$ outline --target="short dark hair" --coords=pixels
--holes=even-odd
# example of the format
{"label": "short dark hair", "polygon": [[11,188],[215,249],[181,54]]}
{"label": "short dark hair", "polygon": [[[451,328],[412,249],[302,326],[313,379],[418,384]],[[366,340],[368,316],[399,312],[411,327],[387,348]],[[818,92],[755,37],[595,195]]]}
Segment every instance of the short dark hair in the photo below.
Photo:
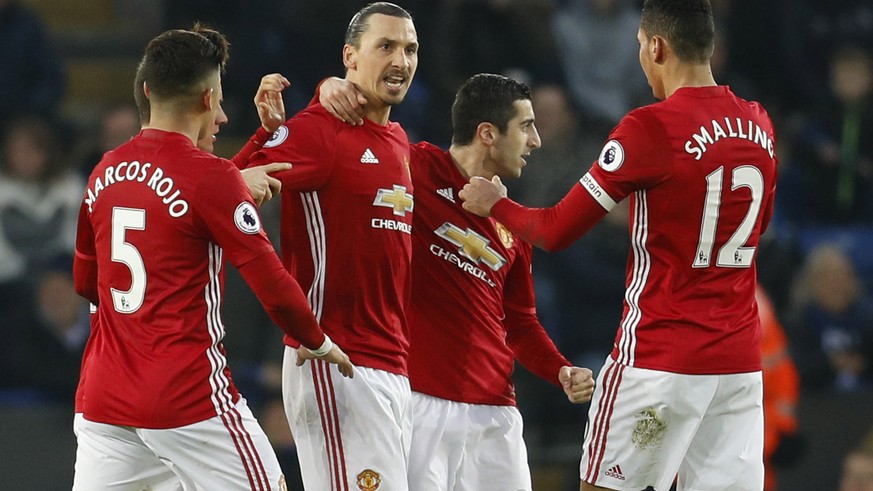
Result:
{"label": "short dark hair", "polygon": [[677,56],[683,61],[703,63],[709,61],[712,55],[714,43],[715,31],[712,7],[709,0],[645,0],[642,11],[641,20],[641,27],[649,37],[656,35],[664,37],[670,44]]}
{"label": "short dark hair", "polygon": [[413,20],[411,14],[401,7],[395,4],[387,2],[375,2],[364,7],[353,16],[347,28],[344,43],[359,48],[359,43],[363,33],[367,31],[369,17],[375,14],[380,14]]}
{"label": "short dark hair", "polygon": [[148,116],[150,110],[142,105],[148,105],[148,99],[141,95],[143,82],[147,83],[151,94],[161,98],[175,98],[195,95],[201,88],[202,82],[217,69],[223,73],[229,56],[229,44],[224,34],[197,22],[191,30],[178,29],[166,31],[150,41],[137,69],[135,80],[134,94],[141,116]]}
{"label": "short dark hair", "polygon": [[463,83],[457,92],[452,108],[452,120],[453,132],[452,143],[458,145],[466,145],[472,142],[476,134],[478,125],[483,122],[492,123],[502,134],[506,131],[510,120],[516,116],[517,112],[514,106],[515,101],[531,99],[531,91],[527,85],[502,75],[483,73],[473,76]]}

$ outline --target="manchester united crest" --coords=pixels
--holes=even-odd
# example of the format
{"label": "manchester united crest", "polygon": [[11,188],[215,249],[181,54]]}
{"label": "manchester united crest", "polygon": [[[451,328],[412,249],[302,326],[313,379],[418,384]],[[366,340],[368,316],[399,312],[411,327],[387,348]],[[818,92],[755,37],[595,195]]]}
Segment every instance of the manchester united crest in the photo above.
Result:
{"label": "manchester united crest", "polygon": [[498,222],[495,222],[496,229],[498,233],[500,239],[503,245],[508,249],[514,246],[514,238],[512,234],[505,226]]}
{"label": "manchester united crest", "polygon": [[357,475],[356,484],[361,491],[375,491],[379,489],[381,482],[381,478],[380,474],[370,469],[366,469]]}

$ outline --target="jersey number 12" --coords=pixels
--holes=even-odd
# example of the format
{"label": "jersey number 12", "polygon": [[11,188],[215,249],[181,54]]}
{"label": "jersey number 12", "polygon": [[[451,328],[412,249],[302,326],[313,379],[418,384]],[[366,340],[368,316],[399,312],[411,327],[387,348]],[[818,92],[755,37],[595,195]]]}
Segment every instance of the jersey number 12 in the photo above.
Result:
{"label": "jersey number 12", "polygon": [[[747,268],[751,266],[756,248],[745,246],[754,229],[763,199],[764,183],[762,173],[754,166],[747,165],[734,168],[731,178],[731,192],[741,188],[748,188],[751,194],[751,199],[745,217],[726,243],[719,249],[715,265],[719,267],[740,268]],[[724,174],[724,167],[720,167],[707,176],[707,189],[703,211],[699,240],[693,264],[693,268],[705,268],[711,266],[711,258],[719,220]]]}

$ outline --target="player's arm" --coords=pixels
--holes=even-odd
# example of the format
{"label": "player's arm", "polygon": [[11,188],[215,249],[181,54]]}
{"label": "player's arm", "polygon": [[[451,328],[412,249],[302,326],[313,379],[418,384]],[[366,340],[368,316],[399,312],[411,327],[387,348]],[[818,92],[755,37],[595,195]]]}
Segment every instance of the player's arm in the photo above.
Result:
{"label": "player's arm", "polygon": [[99,305],[97,282],[97,265],[93,231],[90,222],[87,204],[83,203],[80,208],[77,229],[76,246],[73,265],[74,286],[77,293],[95,305]]}
{"label": "player's arm", "polygon": [[549,336],[537,317],[531,269],[531,248],[525,244],[518,244],[523,250],[513,265],[506,279],[504,293],[504,323],[507,345],[522,365],[541,378],[562,388],[572,403],[588,402],[593,394],[594,384],[591,370],[574,366],[562,355]]}
{"label": "player's arm", "polygon": [[255,294],[274,323],[282,329],[284,333],[301,342],[314,356],[329,362],[338,364],[340,372],[347,377],[353,377],[353,367],[347,355],[323,333],[300,286],[290,275],[280,262],[274,251],[266,252],[238,267],[239,272]]}
{"label": "player's arm", "polygon": [[285,121],[285,108],[281,92],[291,84],[282,74],[275,73],[263,76],[254,98],[254,103],[258,113],[261,125],[244,146],[231,160],[238,169],[244,169],[248,165],[248,161],[252,154],[262,148],[272,135]]}
{"label": "player's arm", "polygon": [[580,184],[575,185],[558,204],[550,208],[527,208],[513,201],[505,196],[505,188],[496,176],[493,182],[483,178],[473,177],[458,194],[464,200],[463,207],[467,210],[481,216],[493,216],[510,230],[524,240],[538,247],[551,251],[566,248],[589,230],[609,212]]}
{"label": "player's arm", "polygon": [[660,122],[644,110],[637,110],[624,117],[612,132],[602,151],[599,159],[558,204],[550,208],[527,208],[506,198],[505,188],[497,176],[491,181],[478,177],[472,178],[459,193],[465,209],[480,216],[493,215],[509,229],[533,245],[549,250],[564,249],[587,232],[622,200],[635,191],[656,186],[668,179],[672,172],[671,160],[662,158],[664,148]]}

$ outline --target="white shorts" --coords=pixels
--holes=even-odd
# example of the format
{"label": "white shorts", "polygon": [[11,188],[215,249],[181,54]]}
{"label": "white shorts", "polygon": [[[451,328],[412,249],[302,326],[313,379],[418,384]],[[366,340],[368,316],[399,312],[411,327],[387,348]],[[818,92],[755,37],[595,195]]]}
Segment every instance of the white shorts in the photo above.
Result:
{"label": "white shorts", "polygon": [[157,491],[220,490],[256,490],[285,491],[285,481],[275,454],[266,436],[243,399],[239,400],[234,411],[183,427],[170,429],[143,429],[99,423],[86,420],[80,412],[74,416],[74,430],[78,443],[73,491],[111,490],[116,491],[140,491],[146,489]]}
{"label": "white shorts", "polygon": [[323,491],[407,491],[407,473],[411,434],[410,386],[407,377],[356,365],[353,379],[343,377],[335,366],[319,360],[309,360],[301,367],[296,366],[296,349],[286,347],[283,365],[283,393],[286,415],[297,446],[301,472],[306,490]]}
{"label": "white shorts", "polygon": [[532,487],[526,449],[522,436],[523,430],[522,418],[516,407],[461,403],[412,392],[413,421],[412,445],[410,453],[409,488],[415,491],[530,491]]}
{"label": "white shorts", "polygon": [[707,491],[711,490],[762,491],[764,477],[763,448],[762,376],[760,372],[724,375],[685,375],[625,366],[608,358],[597,379],[597,388],[591,403],[580,468],[580,478],[585,482],[615,490],[638,491],[652,485],[657,491],[668,490],[677,476],[678,490]]}

